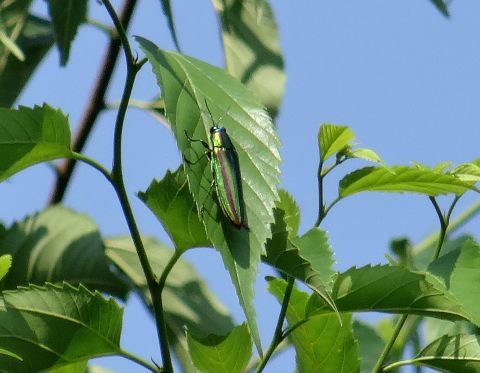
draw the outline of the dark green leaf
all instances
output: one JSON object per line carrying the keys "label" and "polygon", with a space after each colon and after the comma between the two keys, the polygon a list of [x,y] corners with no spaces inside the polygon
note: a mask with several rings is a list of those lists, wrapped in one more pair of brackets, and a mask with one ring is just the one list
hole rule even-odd
{"label": "dark green leaf", "polygon": [[474,240],[467,240],[454,250],[440,257],[429,265],[429,271],[443,279],[446,286],[462,303],[463,307],[472,315],[472,320],[476,325],[480,325],[480,247]]}
{"label": "dark green leaf", "polygon": [[[232,319],[225,308],[208,288],[203,280],[189,263],[180,259],[175,265],[169,275],[163,293],[163,301],[167,325],[171,334],[171,341],[184,370],[189,372],[188,368],[191,363],[186,351],[185,326],[197,335],[220,334],[227,333],[233,326]],[[145,303],[151,307],[151,299],[139,260],[131,239],[127,237],[110,238],[106,242],[107,249],[106,253],[110,258],[140,291]],[[153,271],[159,277],[174,252],[166,246],[149,237],[144,237],[143,240]]]}
{"label": "dark green leaf", "polygon": [[[165,105],[166,116],[170,123],[178,145],[183,155],[195,164],[186,166],[187,175],[190,189],[199,209],[204,208],[203,219],[209,239],[221,253],[225,266],[229,272],[236,289],[237,295],[246,315],[253,339],[260,351],[260,342],[253,304],[254,290],[258,264],[266,241],[270,236],[270,224],[274,221],[273,210],[275,201],[278,197],[276,186],[279,179],[279,168],[280,158],[278,149],[279,141],[270,119],[262,106],[243,85],[222,70],[198,60],[175,53],[162,51],[146,39],[137,38],[152,66],[162,92]],[[223,215],[211,190],[211,170],[206,157],[201,157],[206,151],[200,142],[190,142],[185,133],[196,139],[208,140],[209,131],[213,123],[206,109],[206,101],[215,120],[222,118],[221,125],[226,128],[237,151],[241,169],[243,193],[249,230],[236,228]]]}
{"label": "dark green leaf", "polygon": [[382,352],[385,344],[385,342],[373,327],[359,320],[353,320],[353,327],[354,335],[358,342],[360,359],[360,373],[367,373],[372,372],[378,358]]}
{"label": "dark green leaf", "polygon": [[391,370],[402,365],[413,364],[430,367],[445,372],[449,372],[453,373],[464,372],[472,373],[480,371],[480,337],[476,335],[457,335],[455,336],[444,336],[433,342],[426,347],[414,358],[409,360],[397,362],[385,368],[385,370]]}
{"label": "dark green leaf", "polygon": [[161,0],[161,2],[162,8],[164,13],[167,18],[169,30],[174,42],[175,46],[178,51],[180,51],[180,47],[175,27],[174,23],[173,14],[171,7],[171,5],[170,0]]}
{"label": "dark green leaf", "polygon": [[[400,266],[379,265],[374,267],[368,266],[360,268],[352,268],[345,272],[339,274],[333,287],[332,296],[339,311],[354,312],[372,311],[394,313],[404,313],[422,315],[451,320],[466,320],[471,321],[472,317],[462,304],[452,293],[448,291],[439,279],[427,272],[420,272],[412,271]],[[318,296],[312,296],[307,313],[325,312],[328,308]]]}
{"label": "dark green leaf", "polygon": [[0,108],[0,182],[25,168],[35,164],[59,158],[68,157],[72,155],[70,148],[70,131],[67,118],[60,110],[56,110],[45,104],[43,107],[36,106],[32,109],[25,107],[21,107],[17,110]]}
{"label": "dark green leaf", "polygon": [[436,7],[445,17],[449,17],[449,12],[447,4],[444,0],[431,0],[431,1]]}
{"label": "dark green leaf", "polygon": [[23,361],[0,354],[0,365],[3,371],[20,373],[25,372],[37,372],[58,365],[67,364],[109,354],[122,354],[119,345],[123,312],[113,299],[105,299],[98,293],[93,293],[81,286],[77,289],[67,284],[60,286],[32,287],[3,292],[3,303],[0,308],[0,348],[8,350],[21,357]]}
{"label": "dark green leaf", "polygon": [[53,44],[54,39],[51,30],[51,26],[49,22],[37,17],[29,16],[17,41],[18,45],[22,50],[26,59],[22,62],[7,52],[0,45],[0,87],[3,87],[0,91],[0,107],[11,107],[43,58],[50,49]]}
{"label": "dark green leaf", "polygon": [[330,124],[321,124],[318,134],[318,143],[320,155],[320,159],[324,162],[329,158],[338,152],[339,152],[351,144],[355,137],[353,131],[349,127]]}
{"label": "dark green leaf", "polygon": [[[321,373],[354,372],[359,371],[358,347],[353,335],[351,314],[342,314],[341,321],[334,315],[329,315],[318,315],[310,318],[305,323],[298,327],[290,334],[290,338],[296,350],[297,369],[299,373],[306,373],[315,372],[322,366]],[[305,311],[309,296],[305,293],[293,288],[286,315],[289,326],[294,325],[301,321],[306,319]],[[282,304],[286,283],[283,279],[271,279],[269,283],[269,290]]]}
{"label": "dark green leaf", "polygon": [[246,323],[234,328],[226,335],[211,335],[201,338],[194,337],[191,333],[187,333],[188,346],[190,355],[196,367],[203,373],[239,373],[243,372],[252,354],[252,342]]}
{"label": "dark green leaf", "polygon": [[313,228],[300,238],[292,233],[298,231],[299,217],[299,210],[292,197],[286,191],[281,191],[279,201],[275,210],[275,222],[272,226],[272,239],[268,240],[266,247],[267,255],[263,257],[263,260],[285,274],[292,276],[309,285],[335,310],[334,304],[329,293],[335,272],[332,268],[334,261],[332,252],[325,232],[317,228]]}
{"label": "dark green leaf", "polygon": [[286,77],[283,69],[284,65],[279,42],[279,33],[270,4],[267,0],[246,0],[242,1],[230,0],[214,0],[212,1],[221,21],[223,43],[225,54],[227,71],[247,86],[251,91],[255,92],[260,101],[267,107],[270,114],[274,117],[279,109],[284,92]]}
{"label": "dark green leaf", "polygon": [[77,32],[79,25],[86,21],[87,11],[87,0],[48,0],[48,5],[49,13],[53,23],[56,42],[60,52],[60,62],[62,66],[66,65],[70,52],[71,44]]}
{"label": "dark green leaf", "polygon": [[5,279],[4,287],[8,289],[14,289],[19,285],[25,285],[31,283],[42,285],[46,282],[59,282],[66,281],[76,284],[80,283],[86,286],[120,296],[125,297],[129,289],[127,285],[112,273],[105,255],[103,244],[98,228],[91,219],[61,206],[54,206],[14,224],[5,234],[0,237],[0,254],[11,254],[13,258],[13,265]]}
{"label": "dark green leaf", "polygon": [[357,170],[349,174],[340,181],[339,188],[339,193],[342,198],[356,193],[370,191],[410,193],[418,193],[430,196],[435,196],[448,193],[461,194],[471,189],[477,190],[471,184],[461,180],[454,175],[436,172],[428,169],[420,169],[416,167],[398,166],[390,167],[368,167]]}
{"label": "dark green leaf", "polygon": [[170,236],[177,250],[183,251],[190,248],[211,246],[210,242],[207,238],[205,232],[205,228],[198,216],[196,205],[189,190],[186,176],[183,170],[183,165],[173,173],[169,171],[161,181],[154,180],[150,185],[146,192],[139,194],[140,199],[144,202],[157,217],[163,225]]}

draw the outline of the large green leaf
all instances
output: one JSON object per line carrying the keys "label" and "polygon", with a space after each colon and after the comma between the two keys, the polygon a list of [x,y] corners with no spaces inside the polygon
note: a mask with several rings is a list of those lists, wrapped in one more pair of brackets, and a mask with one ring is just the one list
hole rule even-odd
{"label": "large green leaf", "polygon": [[349,127],[330,124],[322,124],[319,129],[318,136],[318,142],[321,162],[325,162],[329,158],[335,154],[341,151],[351,144],[355,137],[353,131]]}
{"label": "large green leaf", "polygon": [[[187,350],[185,335],[185,327],[197,335],[205,336],[209,334],[226,334],[233,326],[232,319],[225,308],[208,288],[203,280],[189,263],[180,259],[175,265],[169,275],[163,293],[163,302],[167,325],[171,334],[171,341],[177,355],[181,361],[182,367],[186,372],[190,363],[190,358],[185,355]],[[139,260],[130,237],[119,237],[106,240],[107,254],[110,258],[140,291],[145,303],[151,308],[151,299]],[[153,271],[159,277],[173,254],[171,249],[152,238],[144,237],[143,240]]]}
{"label": "large green leaf", "polygon": [[[374,311],[379,312],[416,314],[451,320],[473,320],[472,315],[465,309],[460,301],[450,292],[445,287],[439,279],[427,272],[416,272],[400,266],[379,265],[374,267],[368,266],[360,268],[352,268],[345,272],[339,274],[333,287],[332,296],[339,311],[354,312]],[[328,308],[318,296],[312,296],[308,309],[309,313],[325,312]]]}
{"label": "large green leaf", "polygon": [[71,44],[81,23],[85,22],[87,14],[87,0],[48,0],[48,7],[50,16],[52,20],[56,42],[60,52],[60,61],[62,66],[66,65],[69,56]]}
{"label": "large green leaf", "polygon": [[122,354],[119,345],[123,312],[113,299],[105,299],[98,293],[93,293],[81,286],[77,289],[65,283],[62,287],[50,285],[43,287],[33,286],[3,293],[3,303],[0,307],[0,348],[11,351],[22,358],[22,361],[0,354],[0,366],[3,371],[20,373],[25,372],[37,372],[51,367],[111,354]]}
{"label": "large green leaf", "polygon": [[476,325],[480,325],[480,247],[474,240],[464,240],[460,246],[444,255],[439,258],[430,264],[428,270],[443,279],[446,286],[462,303],[463,307],[472,315],[472,320]]}
{"label": "large green leaf", "polygon": [[189,352],[194,363],[199,370],[204,373],[242,373],[244,370],[252,354],[252,342],[246,323],[234,328],[226,335],[211,335],[201,338],[197,338],[190,333],[187,334]]}
{"label": "large green leaf", "polygon": [[263,261],[271,265],[283,273],[293,277],[307,284],[319,294],[334,309],[336,308],[329,293],[335,272],[332,267],[334,262],[333,255],[326,233],[318,228],[313,228],[301,237],[296,236],[300,218],[298,207],[292,197],[286,191],[280,191],[280,198],[275,209],[275,222],[272,226],[272,238],[267,241],[266,250],[267,254],[263,257]]}
{"label": "large green leaf", "polygon": [[204,226],[198,216],[196,205],[189,190],[186,176],[182,166],[174,172],[168,171],[164,178],[160,181],[153,180],[146,192],[142,192],[138,194],[140,198],[150,209],[155,214],[169,234],[177,250],[183,251],[190,248],[211,246],[211,242],[207,239]]}
{"label": "large green leaf", "polygon": [[[199,210],[203,209],[203,219],[208,236],[214,247],[220,251],[225,266],[229,272],[241,305],[244,310],[257,349],[261,351],[260,342],[253,304],[254,290],[258,264],[266,241],[270,236],[270,224],[274,221],[273,210],[275,201],[278,197],[276,185],[279,179],[279,168],[280,158],[278,149],[279,141],[270,119],[262,106],[243,85],[222,70],[198,60],[179,54],[160,50],[152,43],[145,39],[137,38],[152,66],[160,87],[165,104],[165,112],[182,154],[196,164],[185,166],[190,188]],[[215,120],[222,118],[221,125],[226,128],[237,151],[242,175],[243,194],[248,222],[250,229],[238,229],[225,218],[212,194],[211,187],[212,174],[206,157],[201,158],[205,151],[201,143],[189,141],[185,132],[193,138],[208,141],[210,127],[214,124],[206,109],[206,101]]]}
{"label": "large green leaf", "polygon": [[30,283],[42,285],[46,282],[59,282],[66,281],[76,284],[80,283],[86,286],[120,296],[125,297],[129,287],[113,273],[104,252],[103,243],[98,228],[92,220],[85,215],[79,214],[61,206],[54,206],[14,224],[9,230],[0,237],[0,254],[10,254],[13,258],[13,265],[4,281],[4,288],[14,289],[19,285],[25,285]]}
{"label": "large green leaf", "polygon": [[398,166],[390,167],[368,167],[357,170],[347,175],[340,181],[339,188],[339,193],[342,198],[356,193],[370,191],[416,193],[424,194],[430,196],[435,196],[448,193],[461,194],[471,189],[477,190],[475,187],[453,175],[439,172],[433,170],[416,167]]}
{"label": "large green leaf", "polygon": [[70,143],[70,131],[67,118],[60,110],[56,110],[45,104],[43,107],[36,106],[32,109],[25,107],[21,107],[17,110],[0,108],[0,182],[5,179],[25,168],[41,162],[71,156]]}
{"label": "large green leaf", "polygon": [[[321,373],[354,372],[359,371],[358,347],[353,335],[351,314],[342,314],[341,323],[334,314],[328,315],[318,315],[310,318],[289,335],[296,350],[297,369],[299,373],[318,372],[321,366]],[[305,311],[308,301],[309,295],[294,288],[293,289],[286,315],[289,327],[307,318]],[[283,300],[286,284],[285,280],[271,279],[269,283],[269,290],[281,304]]]}
{"label": "large green leaf", "polygon": [[259,99],[268,109],[271,115],[275,116],[279,109],[284,92],[286,78],[283,68],[283,59],[279,43],[279,33],[270,4],[267,0],[246,0],[242,1],[230,0],[212,0],[221,22],[223,43],[225,54],[227,71],[233,76],[237,78],[256,94]]}
{"label": "large green leaf", "polygon": [[[0,45],[0,88],[0,107],[8,107],[12,106],[23,88],[30,78],[36,68],[53,44],[54,39],[50,22],[31,15],[26,18],[26,23],[15,23],[15,26],[23,25],[16,41],[19,47],[23,52],[26,60],[20,61],[5,48]],[[11,4],[20,3],[20,1],[12,1]],[[2,10],[0,10],[0,19],[2,16]]]}
{"label": "large green leaf", "polygon": [[433,342],[424,348],[415,358],[408,360],[396,362],[384,368],[384,371],[390,371],[406,364],[413,364],[430,367],[436,369],[446,372],[456,373],[461,372],[467,372],[472,373],[480,371],[480,337],[477,335],[458,335],[454,336],[444,336]]}

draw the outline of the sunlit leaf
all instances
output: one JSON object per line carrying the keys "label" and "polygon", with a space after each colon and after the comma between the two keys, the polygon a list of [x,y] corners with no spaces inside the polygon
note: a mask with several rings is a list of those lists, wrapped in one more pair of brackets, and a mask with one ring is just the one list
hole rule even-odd
{"label": "sunlit leaf", "polygon": [[[278,149],[279,141],[270,119],[262,106],[246,88],[222,70],[198,60],[175,53],[163,51],[147,40],[137,37],[138,41],[150,62],[159,84],[165,104],[165,112],[182,154],[195,164],[185,165],[189,186],[199,210],[204,209],[203,218],[208,237],[215,248],[219,250],[236,289],[237,295],[246,315],[253,339],[259,351],[261,349],[253,304],[254,290],[258,264],[266,241],[271,233],[269,228],[274,219],[273,212],[274,203],[278,197],[276,185],[278,184],[280,158]],[[201,143],[189,141],[185,133],[193,138],[208,141],[210,127],[221,118],[220,125],[226,128],[237,151],[241,170],[243,193],[249,230],[236,228],[223,215],[212,193],[211,184],[212,176],[207,157],[202,157],[205,151]],[[207,110],[206,102],[212,113],[213,121]]]}
{"label": "sunlit leaf", "polygon": [[252,354],[252,342],[246,323],[234,328],[226,335],[211,335],[201,338],[197,338],[190,333],[187,333],[188,346],[190,355],[194,363],[199,370],[204,373],[216,373],[220,372],[239,373],[243,372]]}
{"label": "sunlit leaf", "polygon": [[434,196],[452,193],[457,194],[461,194],[471,189],[477,190],[471,184],[461,180],[453,175],[437,172],[427,169],[420,169],[416,167],[398,166],[390,167],[368,167],[357,170],[347,175],[340,181],[339,188],[339,193],[341,197],[345,197],[357,193],[369,191],[411,193],[416,193]]}
{"label": "sunlit leaf", "polygon": [[0,258],[0,280],[2,280],[8,272],[12,264],[12,256],[10,255],[1,255]]}
{"label": "sunlit leaf", "polygon": [[318,142],[320,155],[320,159],[324,162],[332,156],[346,147],[353,141],[355,137],[353,131],[349,127],[330,124],[321,124],[318,134]]}

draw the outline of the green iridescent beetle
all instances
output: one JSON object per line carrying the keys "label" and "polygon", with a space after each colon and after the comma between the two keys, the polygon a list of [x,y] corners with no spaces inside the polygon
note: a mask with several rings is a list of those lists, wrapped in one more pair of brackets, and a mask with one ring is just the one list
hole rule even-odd
{"label": "green iridescent beetle", "polygon": [[[185,130],[185,133],[190,142],[194,142],[198,141],[207,149],[205,153],[209,159],[213,178],[212,182],[215,187],[217,198],[223,213],[235,227],[239,229],[242,227],[249,229],[247,224],[245,207],[242,188],[240,166],[237,152],[225,128],[217,126],[206,100],[205,102],[207,109],[212,119],[213,125],[210,129],[210,141],[211,145],[202,140],[191,138]],[[188,161],[184,156],[185,161],[190,164],[197,163]]]}

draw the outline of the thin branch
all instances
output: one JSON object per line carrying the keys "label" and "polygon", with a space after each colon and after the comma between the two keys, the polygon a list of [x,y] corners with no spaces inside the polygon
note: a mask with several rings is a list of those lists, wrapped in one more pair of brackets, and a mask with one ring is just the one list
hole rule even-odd
{"label": "thin branch", "polygon": [[258,373],[262,372],[273,353],[278,346],[285,338],[282,330],[285,319],[288,306],[293,288],[295,280],[295,278],[289,276],[288,279],[287,286],[285,291],[281,309],[278,318],[277,323],[271,343],[265,355],[255,371]]}
{"label": "thin branch", "polygon": [[[98,116],[105,106],[105,99],[106,91],[111,80],[116,62],[121,48],[121,41],[119,37],[112,37],[109,44],[98,75],[96,82],[84,113],[79,125],[72,144],[72,149],[74,152],[81,153],[93,128]],[[59,174],[50,196],[49,204],[55,204],[61,202],[64,196],[71,179],[76,163],[76,159],[67,159],[59,166]],[[138,0],[125,0],[119,15],[119,20],[125,29],[128,27]]]}

